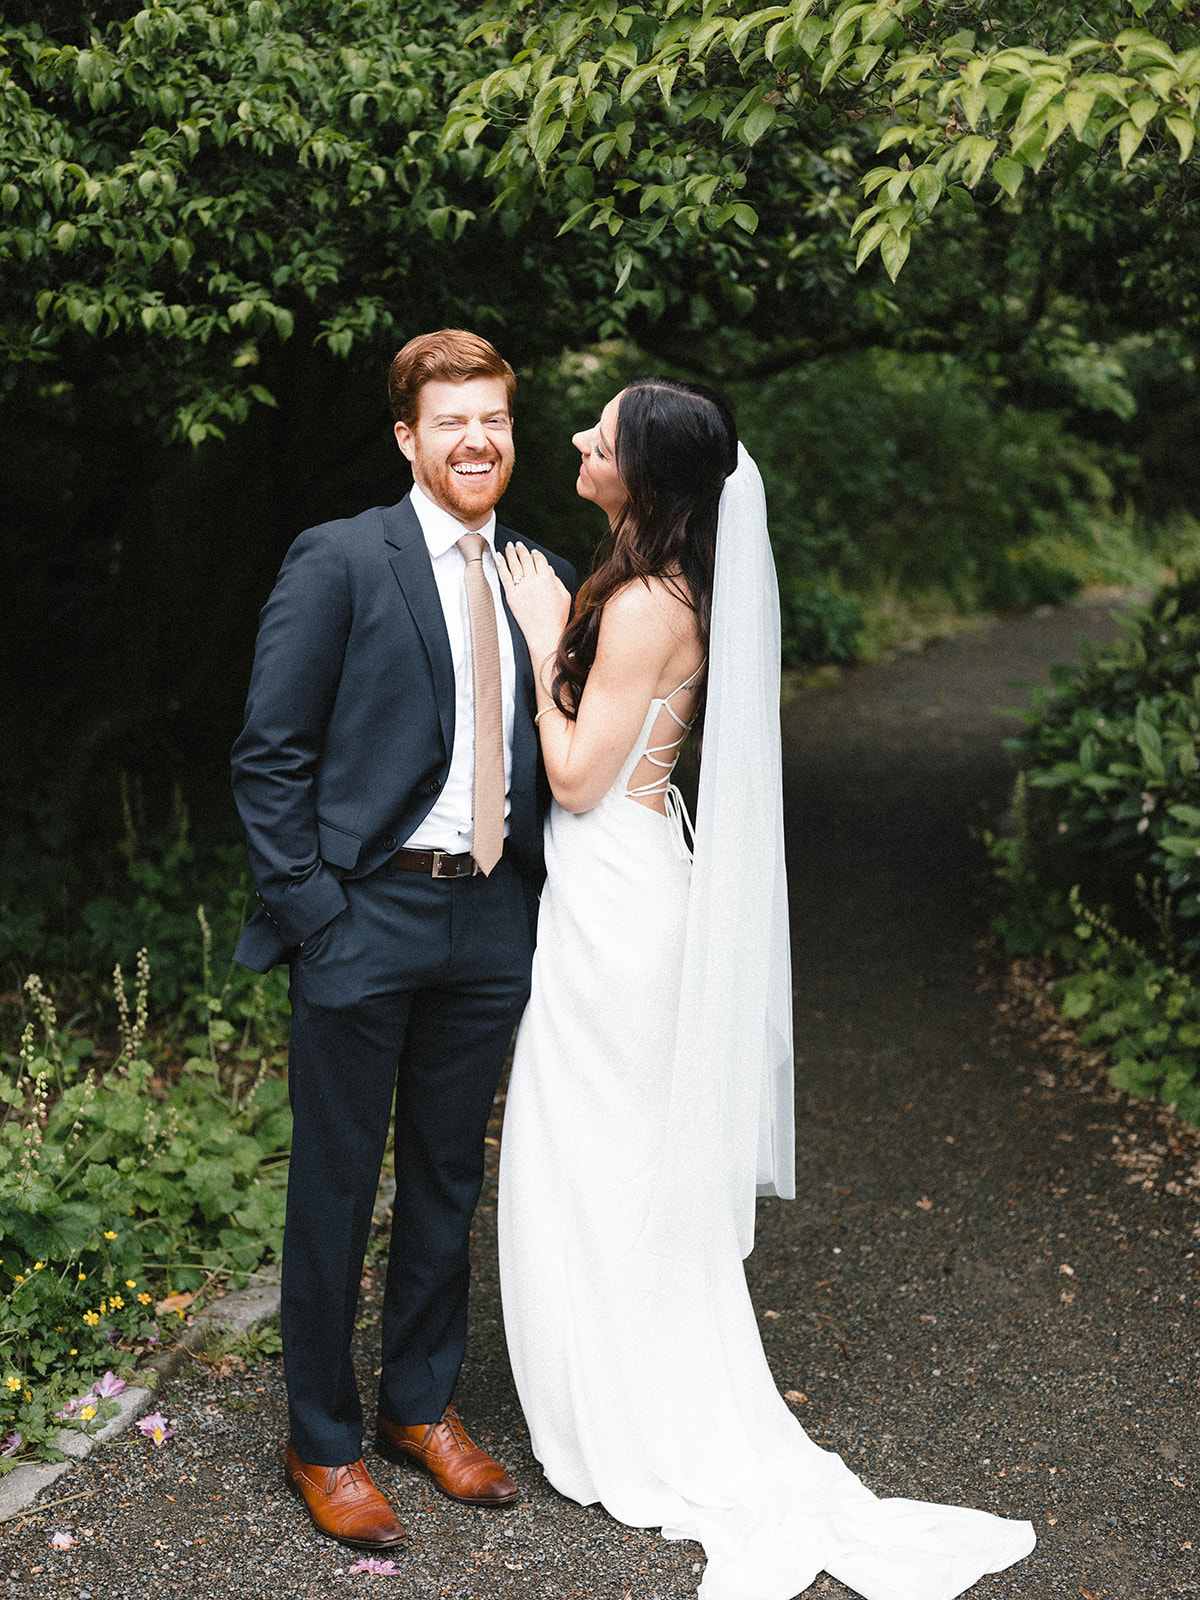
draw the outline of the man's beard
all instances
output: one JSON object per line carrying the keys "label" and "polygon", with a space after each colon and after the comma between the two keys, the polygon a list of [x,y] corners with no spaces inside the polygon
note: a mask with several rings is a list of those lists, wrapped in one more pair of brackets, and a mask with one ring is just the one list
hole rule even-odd
{"label": "man's beard", "polygon": [[507,488],[512,472],[512,463],[497,455],[489,458],[472,458],[468,464],[487,464],[493,468],[489,474],[477,477],[456,475],[451,464],[443,459],[432,461],[427,453],[418,449],[414,464],[414,476],[418,472],[425,481],[422,487],[444,510],[457,517],[474,519],[488,516]]}

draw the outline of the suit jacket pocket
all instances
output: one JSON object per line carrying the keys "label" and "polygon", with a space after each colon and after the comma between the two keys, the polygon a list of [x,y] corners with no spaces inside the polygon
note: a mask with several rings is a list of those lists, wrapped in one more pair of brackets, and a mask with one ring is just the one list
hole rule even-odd
{"label": "suit jacket pocket", "polygon": [[318,818],[319,853],[324,862],[349,872],[355,867],[361,849],[362,841],[360,837]]}

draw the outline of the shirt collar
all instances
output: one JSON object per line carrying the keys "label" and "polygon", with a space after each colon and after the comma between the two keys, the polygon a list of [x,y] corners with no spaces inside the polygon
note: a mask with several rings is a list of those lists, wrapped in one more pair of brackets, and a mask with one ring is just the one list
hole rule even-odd
{"label": "shirt collar", "polygon": [[[431,558],[436,558],[446,553],[467,531],[459,521],[435,503],[414,483],[411,492],[411,502],[420,524]],[[494,510],[484,526],[474,531],[481,533],[494,553],[494,539],[497,519]]]}

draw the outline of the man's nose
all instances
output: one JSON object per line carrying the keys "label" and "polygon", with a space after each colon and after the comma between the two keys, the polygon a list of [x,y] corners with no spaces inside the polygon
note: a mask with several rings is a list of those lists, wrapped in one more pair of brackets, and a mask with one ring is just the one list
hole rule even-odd
{"label": "man's nose", "polygon": [[486,442],[486,433],[481,422],[478,418],[473,418],[468,421],[465,431],[465,442],[473,448],[481,448]]}

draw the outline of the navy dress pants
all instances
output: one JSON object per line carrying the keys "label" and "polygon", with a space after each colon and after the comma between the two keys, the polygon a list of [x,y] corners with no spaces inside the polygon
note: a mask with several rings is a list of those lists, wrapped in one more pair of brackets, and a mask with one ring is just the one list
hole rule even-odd
{"label": "navy dress pants", "polygon": [[394,1102],[396,1188],[383,1313],[380,1412],[400,1426],[435,1422],[451,1400],[466,1346],[469,1228],[482,1183],[485,1129],[506,1052],[529,991],[532,948],[525,896],[518,874],[504,858],[489,876],[444,881],[388,869],[346,884],[348,907],[296,952],[291,971],[292,1024],[288,1084],[294,1122],[283,1253],[282,1330],[292,1444],[302,1460],[319,1465],[341,1465],[361,1456],[363,1414],[350,1355],[362,1266]]}

